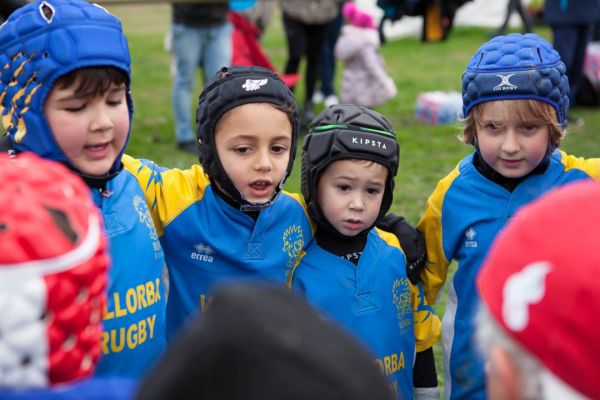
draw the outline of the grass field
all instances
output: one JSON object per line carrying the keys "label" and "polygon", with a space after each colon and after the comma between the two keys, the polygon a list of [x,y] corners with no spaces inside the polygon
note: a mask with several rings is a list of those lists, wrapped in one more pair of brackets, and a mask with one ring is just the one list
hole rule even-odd
{"label": "grass field", "polygon": [[[400,169],[398,174],[392,211],[404,215],[413,223],[417,222],[429,193],[433,190],[438,180],[451,170],[459,160],[472,150],[456,139],[460,126],[429,126],[415,121],[413,117],[417,95],[421,92],[437,90],[460,91],[462,71],[478,47],[488,39],[489,30],[474,28],[456,28],[443,43],[423,44],[416,38],[393,40],[384,45],[382,50],[389,72],[397,84],[398,94],[395,99],[376,109],[391,120],[397,132],[401,148]],[[109,10],[122,19],[130,44],[133,62],[133,81],[132,88],[135,105],[133,133],[127,152],[135,156],[149,158],[164,166],[185,167],[196,161],[194,157],[175,149],[171,97],[171,79],[169,75],[170,55],[163,50],[163,38],[168,28],[170,16],[169,5],[113,6]],[[596,108],[576,108],[571,115],[571,119],[582,118],[585,124],[575,127],[573,123],[562,147],[569,153],[587,157],[598,156],[600,147],[600,114]],[[283,69],[286,55],[286,44],[278,14],[274,16],[273,21],[263,40],[264,46],[277,68]],[[295,170],[286,187],[290,191],[299,191],[299,163],[297,158]],[[535,32],[550,39],[548,28],[538,27]],[[299,101],[303,102],[303,89],[299,87],[297,93]],[[339,65],[338,79],[342,73]],[[441,372],[441,360],[437,367]],[[440,352],[436,349],[437,358]]]}

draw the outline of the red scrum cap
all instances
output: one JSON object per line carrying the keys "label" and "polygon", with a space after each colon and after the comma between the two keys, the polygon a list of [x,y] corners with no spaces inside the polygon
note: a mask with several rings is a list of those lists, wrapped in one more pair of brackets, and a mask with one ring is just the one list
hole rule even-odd
{"label": "red scrum cap", "polygon": [[0,388],[32,388],[67,382],[91,375],[100,355],[101,322],[105,298],[106,277],[109,259],[101,218],[90,196],[88,187],[76,176],[61,165],[24,152],[15,158],[0,153],[0,350]]}
{"label": "red scrum cap", "polygon": [[575,390],[590,398],[600,398],[600,386],[597,381],[600,374],[600,347],[597,342],[600,335],[600,325],[597,320],[600,310],[600,282],[598,275],[600,264],[600,236],[597,232],[600,221],[600,184],[590,181],[572,184],[554,191],[522,209],[498,236],[479,274],[477,282],[481,297],[493,316],[508,334],[536,357],[551,372]]}

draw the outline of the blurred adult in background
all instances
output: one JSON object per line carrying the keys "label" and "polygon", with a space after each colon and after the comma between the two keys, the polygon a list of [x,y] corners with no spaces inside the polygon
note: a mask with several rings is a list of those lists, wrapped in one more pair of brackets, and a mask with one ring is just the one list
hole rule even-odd
{"label": "blurred adult in background", "polygon": [[[482,301],[477,323],[477,339],[487,362],[488,394],[491,400],[599,399],[600,347],[596,344],[600,329],[595,317],[600,311],[600,296],[598,280],[594,279],[600,263],[600,237],[597,233],[597,227],[600,222],[600,209],[598,205],[600,184],[588,181],[565,186],[550,193],[518,211],[495,241],[478,276],[477,283]],[[550,236],[544,233],[550,227],[557,227]]]}
{"label": "blurred adult in background", "polygon": [[328,24],[328,31],[324,42],[322,48],[320,57],[318,73],[319,89],[314,92],[312,100],[314,104],[322,104],[326,107],[339,104],[339,100],[336,94],[335,86],[336,64],[336,60],[334,52],[335,46],[340,34],[343,23],[343,17],[341,11],[343,3],[339,3],[340,9],[337,17]]}
{"label": "blurred adult in background", "polygon": [[288,57],[284,72],[286,74],[297,73],[301,59],[305,56],[306,62],[304,79],[305,87],[305,97],[303,111],[303,119],[305,124],[309,123],[315,117],[312,99],[318,75],[319,62],[323,44],[327,36],[328,24],[338,16],[340,10],[339,4],[342,0],[280,0],[284,28],[287,40]]}
{"label": "blurred adult in background", "polygon": [[197,3],[172,3],[172,49],[175,63],[174,80],[172,95],[176,138],[178,149],[195,154],[198,154],[198,145],[195,139],[195,132],[193,128],[191,104],[196,99],[195,84],[196,72],[198,68],[202,69],[205,82],[217,72],[222,66],[228,66],[231,62],[232,47],[231,42],[232,27],[227,19],[229,0],[210,0]]}
{"label": "blurred adult in background", "polygon": [[274,0],[257,0],[254,5],[239,12],[243,15],[253,24],[259,29],[259,33],[261,37],[264,33],[268,27],[271,21],[271,17],[276,4]]}
{"label": "blurred adult in background", "polygon": [[504,35],[508,26],[512,14],[516,11],[519,15],[522,21],[523,27],[523,33],[528,33],[532,32],[533,28],[533,22],[530,14],[527,8],[523,6],[521,0],[508,0],[507,8],[505,18],[501,26],[490,36],[495,36]]}
{"label": "blurred adult in background", "polygon": [[583,78],[583,69],[586,47],[590,39],[592,25],[597,22],[600,11],[600,0],[545,0],[544,22],[552,27],[553,37],[553,46],[557,50],[566,66],[570,85],[569,100],[571,105],[575,105],[575,100],[581,86]]}
{"label": "blurred adult in background", "polygon": [[26,0],[0,0],[0,23],[7,19],[10,14],[15,10],[28,2],[24,1]]}

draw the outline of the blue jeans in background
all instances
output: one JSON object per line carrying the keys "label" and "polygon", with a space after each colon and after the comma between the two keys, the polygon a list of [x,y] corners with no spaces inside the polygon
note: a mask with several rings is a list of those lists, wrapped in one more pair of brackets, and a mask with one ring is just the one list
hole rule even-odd
{"label": "blue jeans in background", "polygon": [[197,99],[200,92],[194,94],[196,72],[198,68],[202,68],[205,82],[213,76],[221,67],[230,65],[232,54],[232,46],[231,42],[232,28],[229,22],[220,25],[200,27],[178,24],[172,24],[172,46],[175,64],[175,72],[172,96],[175,124],[176,139],[179,144],[196,140],[196,134],[192,128],[190,106],[192,98]]}

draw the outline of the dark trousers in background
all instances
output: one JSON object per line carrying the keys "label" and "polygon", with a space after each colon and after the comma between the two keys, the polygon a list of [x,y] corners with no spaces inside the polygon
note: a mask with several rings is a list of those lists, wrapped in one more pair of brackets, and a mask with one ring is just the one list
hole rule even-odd
{"label": "dark trousers in background", "polygon": [[319,65],[319,61],[324,40],[327,33],[328,24],[316,25],[305,24],[289,17],[283,12],[283,23],[287,40],[288,56],[288,60],[284,72],[286,74],[293,73],[297,73],[302,56],[306,56],[306,64],[304,80],[305,82],[305,103],[310,103],[313,95],[317,78]]}
{"label": "dark trousers in background", "polygon": [[533,28],[533,23],[532,18],[527,9],[523,5],[520,0],[509,0],[505,17],[503,24],[499,28],[496,33],[496,35],[504,35],[508,27],[509,22],[513,12],[515,11],[518,12],[523,24],[523,31],[526,33],[532,32]]}
{"label": "dark trousers in background", "polygon": [[334,82],[336,63],[334,52],[335,45],[339,37],[343,21],[343,17],[341,13],[331,22],[329,24],[327,35],[322,48],[321,57],[319,65],[319,70],[320,88],[325,97],[335,94]]}
{"label": "dark trousers in background", "polygon": [[575,100],[581,86],[583,78],[583,69],[586,47],[590,39],[591,29],[590,25],[552,25],[553,35],[553,46],[558,52],[563,62],[565,63],[569,80],[570,88],[569,98],[571,106],[575,105]]}

